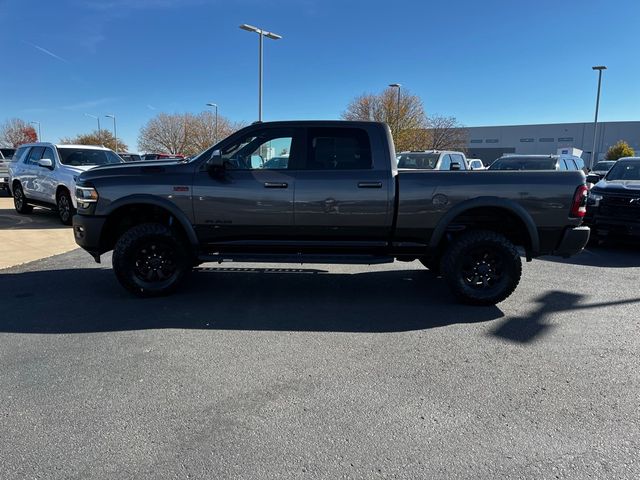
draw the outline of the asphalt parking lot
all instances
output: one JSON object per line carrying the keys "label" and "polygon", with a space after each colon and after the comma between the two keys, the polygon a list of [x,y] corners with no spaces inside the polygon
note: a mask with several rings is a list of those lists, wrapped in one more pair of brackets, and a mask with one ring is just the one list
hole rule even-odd
{"label": "asphalt parking lot", "polygon": [[372,267],[275,265],[209,265],[194,274],[182,290],[169,298],[139,300],[128,295],[115,281],[106,255],[101,266],[79,250],[0,271],[0,478],[498,478],[639,478],[640,470],[640,248],[608,244],[565,261],[538,260],[524,266],[523,281],[514,295],[497,307],[477,308],[456,305],[443,283],[415,262]]}

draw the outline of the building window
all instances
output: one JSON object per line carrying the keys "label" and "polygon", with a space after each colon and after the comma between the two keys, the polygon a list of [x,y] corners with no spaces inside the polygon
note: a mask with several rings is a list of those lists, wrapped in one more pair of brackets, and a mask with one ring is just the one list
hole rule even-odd
{"label": "building window", "polygon": [[535,142],[533,138],[522,138],[521,137],[520,142],[525,143]]}
{"label": "building window", "polygon": [[500,141],[497,139],[485,139],[485,143],[497,143]]}
{"label": "building window", "polygon": [[469,141],[471,142],[469,143],[476,144],[481,143],[484,141],[481,139],[473,139]]}
{"label": "building window", "polygon": [[539,138],[539,142],[554,142],[554,138],[546,137],[542,138]]}
{"label": "building window", "polygon": [[574,141],[573,137],[560,137],[562,138],[558,138],[558,142],[572,142]]}

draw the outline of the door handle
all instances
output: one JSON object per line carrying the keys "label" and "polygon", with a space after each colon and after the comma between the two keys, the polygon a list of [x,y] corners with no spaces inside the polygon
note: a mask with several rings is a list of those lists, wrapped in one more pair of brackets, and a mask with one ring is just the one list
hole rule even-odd
{"label": "door handle", "polygon": [[265,188],[287,188],[288,186],[288,184],[286,183],[274,182],[265,182],[264,185]]}
{"label": "door handle", "polygon": [[382,182],[359,182],[358,184],[358,188],[382,188]]}

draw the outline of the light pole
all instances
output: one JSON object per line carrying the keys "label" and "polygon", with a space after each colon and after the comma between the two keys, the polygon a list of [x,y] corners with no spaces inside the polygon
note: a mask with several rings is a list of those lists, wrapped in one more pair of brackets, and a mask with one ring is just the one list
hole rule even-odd
{"label": "light pole", "polygon": [[218,141],[218,105],[214,103],[207,103],[206,105],[211,107],[215,107],[215,139],[214,143],[215,145]]}
{"label": "light pole", "polygon": [[243,24],[239,26],[242,29],[251,32],[258,33],[259,39],[259,103],[258,107],[259,111],[259,116],[258,121],[262,121],[262,107],[263,85],[263,36],[275,40],[281,39],[282,36],[247,24]]}
{"label": "light pole", "polygon": [[397,102],[396,123],[396,135],[399,134],[400,128],[399,129],[400,119],[400,102],[401,88],[401,84],[397,83],[393,83],[388,85],[392,88],[397,88]]}
{"label": "light pole", "polygon": [[602,71],[608,68],[605,66],[593,66],[592,69],[598,71],[598,84],[597,93],[595,114],[594,125],[594,131],[593,146],[591,156],[591,169],[597,161],[596,149],[597,137],[597,126],[599,106],[601,86]]}
{"label": "light pole", "polygon": [[117,155],[118,151],[117,131],[116,129],[116,116],[112,114],[107,114],[109,115],[105,115],[105,117],[114,119],[113,120],[114,139],[115,141],[115,152]]}
{"label": "light pole", "polygon": [[86,113],[85,112],[85,116],[92,118],[97,120],[98,134],[98,140],[100,144],[101,145],[102,145],[101,130],[100,121],[100,117]]}
{"label": "light pole", "polygon": [[39,121],[30,121],[32,122],[28,122],[33,125],[37,125],[38,129],[38,141],[42,142],[41,131],[41,125]]}

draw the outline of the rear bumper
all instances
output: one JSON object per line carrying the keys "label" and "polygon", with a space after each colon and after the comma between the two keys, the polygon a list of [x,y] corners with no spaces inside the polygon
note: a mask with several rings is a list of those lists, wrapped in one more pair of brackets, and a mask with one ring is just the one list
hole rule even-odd
{"label": "rear bumper", "polygon": [[81,215],[77,214],[73,216],[73,227],[74,237],[77,244],[91,254],[98,263],[102,252],[100,239],[101,239],[104,225],[106,221],[106,217]]}
{"label": "rear bumper", "polygon": [[562,239],[553,254],[559,256],[566,258],[581,252],[588,243],[590,235],[590,228],[585,226],[569,228],[565,231]]}

